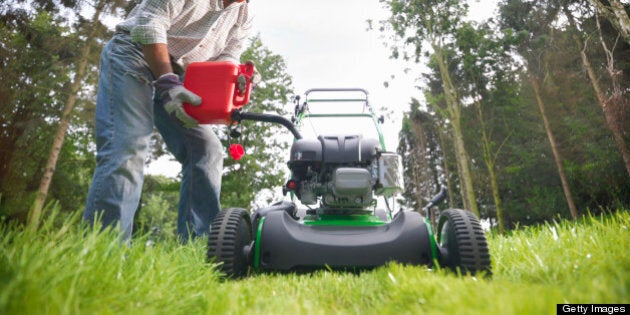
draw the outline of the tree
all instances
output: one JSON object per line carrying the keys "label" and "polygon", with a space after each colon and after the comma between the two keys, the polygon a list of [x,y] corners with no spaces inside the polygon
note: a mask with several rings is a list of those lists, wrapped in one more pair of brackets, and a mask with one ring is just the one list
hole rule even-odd
{"label": "tree", "polygon": [[[630,176],[630,127],[627,126],[630,121],[630,104],[628,87],[621,84],[624,77],[623,72],[615,67],[614,46],[609,48],[603,35],[602,28],[598,16],[596,15],[597,28],[602,48],[606,56],[606,71],[610,78],[611,84],[610,95],[603,103],[599,100],[605,115],[608,128],[612,131],[615,141],[624,161],[628,175]],[[626,22],[630,24],[630,21]]]}
{"label": "tree", "polygon": [[622,2],[618,0],[610,0],[606,1],[598,0],[588,0],[597,10],[601,14],[615,27],[624,38],[626,42],[630,44],[630,18],[627,10]]}
{"label": "tree", "polygon": [[538,79],[533,76],[529,79],[535,94],[537,103],[549,141],[559,175],[570,212],[573,219],[576,219],[578,214],[567,178],[561,156],[548,118],[545,102],[542,99],[540,87],[538,83]]}
{"label": "tree", "polygon": [[[607,96],[600,79],[594,68],[591,64],[590,58],[587,52],[588,44],[591,35],[582,40],[579,34],[585,34],[585,32],[580,32],[578,24],[567,3],[563,3],[562,9],[568,20],[569,24],[573,30],[572,36],[574,40],[579,46],[583,46],[579,53],[584,67],[597,97],[598,102],[603,112],[606,119],[606,125],[613,135],[615,142],[624,161],[627,173],[630,175],[630,128],[625,127],[630,120],[630,103],[627,96],[627,93],[621,85],[623,71],[616,69],[615,62],[614,51],[617,44],[616,39],[611,49],[604,36],[599,18],[599,13],[610,17],[610,12],[615,10],[614,8],[621,5],[611,1],[610,11],[607,10],[605,6],[598,1],[590,0],[597,3],[595,18],[599,40],[606,57],[606,72],[610,78],[610,83],[611,87],[608,89],[610,96]],[[630,19],[628,22],[628,29],[627,40],[630,45]],[[621,23],[614,24],[615,19],[612,19],[613,25],[617,25],[623,35],[624,28],[619,26]],[[628,18],[626,13],[625,18]]]}
{"label": "tree", "polygon": [[[560,216],[577,216],[579,208],[594,211],[630,202],[630,179],[627,175],[621,156],[616,153],[612,133],[606,131],[604,115],[599,115],[596,95],[580,53],[585,54],[605,96],[609,98],[614,90],[626,91],[629,46],[616,40],[617,31],[603,20],[598,27],[595,17],[580,0],[567,2],[567,6],[574,15],[581,32],[574,32],[567,18],[558,15],[564,11],[565,2],[538,0],[530,1],[508,0],[500,3],[501,13],[495,25],[492,19],[480,24],[453,19],[452,30],[440,36],[442,59],[438,58],[430,44],[417,48],[425,37],[418,36],[413,25],[425,23],[433,14],[427,8],[425,16],[394,15],[381,26],[399,31],[393,39],[400,41],[392,50],[393,57],[423,60],[430,71],[423,73],[425,98],[430,109],[434,110],[437,126],[451,126],[448,95],[442,70],[446,68],[460,105],[461,132],[469,159],[472,180],[476,183],[475,194],[482,215],[492,217],[495,209],[500,231],[519,224],[539,223]],[[425,163],[411,154],[422,147],[427,125],[414,126],[409,112],[405,117],[401,134],[401,153],[410,163]],[[444,157],[444,179],[448,170],[454,168],[455,139],[452,135],[441,144]],[[423,1],[386,1],[398,5],[397,9],[409,12],[408,5],[422,6]],[[406,183],[406,197],[417,203],[415,183]],[[405,178],[420,178],[411,166],[405,166]],[[397,23],[409,26],[399,29],[392,25]],[[584,41],[587,37],[591,44],[585,50]],[[418,146],[411,146],[417,133]],[[578,33],[580,42],[571,38]],[[447,8],[441,11],[453,15]]]}
{"label": "tree", "polygon": [[[469,162],[469,157],[463,139],[461,120],[461,99],[450,72],[450,54],[449,45],[452,44],[454,35],[462,23],[462,19],[467,11],[467,5],[462,5],[459,1],[451,0],[444,1],[428,0],[407,1],[393,0],[381,0],[391,12],[391,18],[387,21],[394,31],[396,38],[403,41],[403,48],[395,46],[392,51],[392,56],[396,58],[400,57],[400,50],[404,50],[402,58],[408,60],[413,58],[417,63],[422,58],[426,43],[432,52],[431,57],[438,69],[442,86],[442,91],[446,105],[445,110],[435,109],[439,114],[443,114],[448,121],[453,142],[460,183],[460,190],[464,205],[468,209],[479,216],[479,212],[475,196]],[[407,45],[412,46],[411,54],[404,49]]]}
{"label": "tree", "polygon": [[412,209],[417,210],[423,208],[433,194],[438,191],[444,176],[444,172],[440,170],[440,165],[443,158],[439,141],[438,128],[433,116],[419,109],[420,104],[417,99],[412,99],[410,106],[410,112],[404,115],[402,123],[402,128],[399,134],[400,141],[398,147],[398,152],[402,157],[403,177],[405,186],[402,194],[405,199],[404,205]]}
{"label": "tree", "polygon": [[547,61],[544,57],[546,52],[545,47],[549,39],[548,34],[551,23],[556,17],[560,8],[552,4],[535,7],[536,3],[523,3],[516,0],[507,0],[501,8],[501,16],[503,25],[509,27],[522,34],[530,33],[521,37],[523,39],[519,46],[519,53],[524,57],[528,74],[528,79],[535,94],[537,103],[549,142],[567,203],[572,217],[577,219],[577,209],[575,205],[568,180],[564,170],[563,160],[558,148],[552,128],[547,115],[546,105],[542,96],[542,91],[539,83],[542,69],[542,76],[546,76],[551,74],[545,69],[549,69]]}
{"label": "tree", "polygon": [[83,46],[80,51],[75,60],[76,67],[73,80],[67,86],[66,92],[67,98],[64,105],[57,130],[53,139],[51,148],[35,198],[30,210],[29,223],[31,227],[36,229],[39,225],[42,208],[45,202],[56,167],[59,156],[71,119],[73,110],[76,103],[79,91],[83,85],[84,78],[88,69],[88,65],[94,51],[98,50],[99,45],[97,38],[101,35],[107,32],[105,26],[100,23],[101,15],[104,10],[114,11],[125,3],[122,1],[114,1],[96,0],[94,3],[94,12],[91,19],[85,23],[81,23],[81,28],[79,33],[84,33],[85,35]]}
{"label": "tree", "polygon": [[[118,14],[128,1],[106,1],[94,2],[92,18],[88,20],[82,16],[90,4],[85,1],[65,1],[59,2],[47,0],[27,1],[15,0],[3,3],[0,7],[0,33],[5,44],[0,50],[3,60],[0,70],[2,81],[0,92],[6,99],[6,105],[0,112],[3,122],[0,133],[4,149],[0,154],[0,175],[3,213],[22,215],[27,213],[30,207],[30,220],[35,228],[52,183],[64,184],[63,188],[52,186],[53,198],[60,200],[63,208],[74,209],[84,203],[77,191],[83,191],[89,182],[89,174],[93,164],[93,149],[90,145],[93,97],[100,44],[112,34],[100,22],[101,13],[114,11]],[[61,175],[53,177],[60,156],[69,159],[63,162]],[[82,110],[78,113],[72,110],[77,107]],[[73,169],[66,165],[73,164]]]}
{"label": "tree", "polygon": [[51,132],[56,112],[60,106],[62,97],[58,91],[62,91],[70,73],[70,60],[73,53],[73,41],[63,34],[69,30],[59,20],[49,13],[44,11],[29,12],[24,10],[4,7],[1,11],[0,37],[3,44],[0,53],[2,60],[0,64],[0,91],[3,101],[0,116],[2,123],[0,127],[0,138],[2,145],[0,152],[0,178],[3,208],[13,208],[6,214],[19,213],[27,213],[21,209],[30,200],[29,193],[33,191],[42,158],[41,148],[50,143],[50,139],[45,136]]}
{"label": "tree", "polygon": [[500,31],[493,29],[494,25],[490,22],[478,23],[466,22],[457,30],[455,42],[457,53],[453,62],[459,65],[459,78],[457,87],[465,99],[470,100],[475,108],[476,121],[468,118],[468,123],[475,126],[466,133],[475,135],[466,141],[473,144],[468,150],[474,150],[477,145],[480,149],[478,155],[485,164],[500,234],[504,232],[505,228],[502,201],[498,177],[501,167],[498,162],[498,157],[509,137],[512,132],[505,128],[505,119],[510,117],[501,116],[497,113],[512,105],[510,100],[514,98],[512,82],[516,81],[518,65],[515,65],[508,48],[513,39],[509,35],[501,35]]}

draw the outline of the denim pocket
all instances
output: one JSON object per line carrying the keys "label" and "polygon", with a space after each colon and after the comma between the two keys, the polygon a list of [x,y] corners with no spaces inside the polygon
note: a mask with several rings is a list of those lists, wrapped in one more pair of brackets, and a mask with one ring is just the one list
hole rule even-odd
{"label": "denim pocket", "polygon": [[130,36],[125,34],[116,34],[112,39],[110,44],[111,46],[109,57],[113,67],[120,67],[120,71],[126,75],[129,75],[134,77],[144,84],[150,84],[154,78],[147,63],[144,58],[141,45],[132,41]]}

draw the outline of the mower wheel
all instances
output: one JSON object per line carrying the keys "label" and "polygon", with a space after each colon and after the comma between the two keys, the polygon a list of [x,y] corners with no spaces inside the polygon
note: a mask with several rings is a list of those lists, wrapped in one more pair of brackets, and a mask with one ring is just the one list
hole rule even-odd
{"label": "mower wheel", "polygon": [[374,211],[374,215],[376,216],[384,222],[388,222],[387,212],[383,209],[377,209]]}
{"label": "mower wheel", "polygon": [[458,209],[450,209],[441,212],[438,221],[438,245],[440,253],[439,264],[462,274],[471,274],[484,273],[489,276],[491,273],[491,263],[488,245],[486,238],[479,221],[472,212]]}
{"label": "mower wheel", "polygon": [[245,209],[237,208],[229,208],[219,212],[212,223],[208,239],[208,245],[207,258],[209,262],[222,263],[220,270],[225,273],[227,277],[234,278],[242,277],[247,275],[249,264],[249,260],[247,252],[247,247],[251,245],[252,239],[251,225],[249,213]]}

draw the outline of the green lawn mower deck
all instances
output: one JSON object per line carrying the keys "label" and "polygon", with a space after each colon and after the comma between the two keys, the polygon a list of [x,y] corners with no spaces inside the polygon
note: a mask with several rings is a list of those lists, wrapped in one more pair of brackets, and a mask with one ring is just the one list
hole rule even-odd
{"label": "green lawn mower deck", "polygon": [[419,213],[399,213],[390,223],[378,222],[378,217],[373,219],[344,217],[326,218],[316,221],[298,221],[285,211],[273,211],[259,220],[254,249],[253,267],[257,269],[286,271],[305,270],[327,267],[337,269],[371,268],[383,265],[390,261],[418,265],[430,265],[432,261],[430,234],[428,227]]}

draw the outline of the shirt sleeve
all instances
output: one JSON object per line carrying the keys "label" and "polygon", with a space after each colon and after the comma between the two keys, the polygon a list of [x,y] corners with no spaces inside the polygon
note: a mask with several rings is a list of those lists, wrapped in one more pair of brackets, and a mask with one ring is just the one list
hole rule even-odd
{"label": "shirt sleeve", "polygon": [[167,43],[167,33],[174,18],[183,9],[184,0],[177,0],[173,1],[165,0],[144,0],[136,16],[136,24],[130,29],[130,34],[133,40],[141,44]]}
{"label": "shirt sleeve", "polygon": [[252,25],[252,19],[248,15],[247,10],[247,6],[245,5],[243,10],[240,12],[238,22],[231,29],[228,36],[228,40],[226,45],[222,52],[216,58],[216,60],[224,60],[231,61],[237,64],[239,63],[240,56],[243,51],[245,46],[244,43],[248,36]]}

